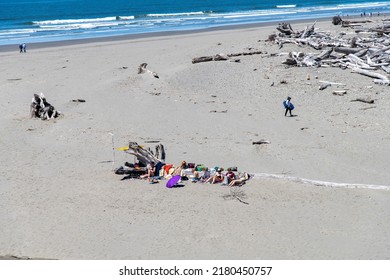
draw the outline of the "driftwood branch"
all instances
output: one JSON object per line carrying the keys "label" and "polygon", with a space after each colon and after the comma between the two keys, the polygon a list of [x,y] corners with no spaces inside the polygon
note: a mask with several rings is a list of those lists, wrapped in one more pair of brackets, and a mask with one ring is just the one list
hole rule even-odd
{"label": "driftwood branch", "polygon": [[[192,63],[194,64],[197,63],[213,61],[224,61],[228,60],[232,57],[245,56],[261,54],[263,54],[263,52],[261,51],[248,51],[250,52],[245,52],[226,54],[217,54],[212,56],[208,56],[196,57],[192,59]],[[233,62],[237,62],[236,60]]]}
{"label": "driftwood branch", "polygon": [[252,145],[256,145],[257,143],[257,145],[264,144],[269,144],[272,142],[262,139],[261,140],[254,142],[252,142]]}
{"label": "driftwood branch", "polygon": [[366,99],[362,98],[358,98],[350,101],[353,102],[358,102],[356,101],[370,104],[373,104],[374,102],[375,101],[369,98],[364,98]]}

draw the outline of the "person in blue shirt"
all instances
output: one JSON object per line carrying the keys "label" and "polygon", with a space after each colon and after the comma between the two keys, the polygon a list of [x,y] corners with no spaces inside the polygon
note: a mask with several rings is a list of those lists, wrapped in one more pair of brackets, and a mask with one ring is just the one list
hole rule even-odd
{"label": "person in blue shirt", "polygon": [[294,109],[294,105],[291,102],[291,97],[287,97],[287,99],[283,101],[283,103],[285,110],[285,116],[287,116],[288,111],[290,115],[290,117],[294,116],[292,114],[292,110]]}

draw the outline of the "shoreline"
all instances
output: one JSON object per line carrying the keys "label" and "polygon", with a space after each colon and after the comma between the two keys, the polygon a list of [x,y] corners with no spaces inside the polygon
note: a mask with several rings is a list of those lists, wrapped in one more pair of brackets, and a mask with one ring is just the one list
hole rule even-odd
{"label": "shoreline", "polygon": [[[63,47],[75,45],[80,45],[94,43],[103,43],[125,41],[129,41],[141,39],[148,39],[160,37],[166,38],[168,37],[186,35],[207,33],[219,31],[228,31],[243,30],[276,26],[281,22],[287,22],[293,24],[307,24],[315,22],[319,23],[328,21],[331,22],[332,18],[325,17],[327,18],[313,19],[301,19],[280,21],[264,22],[223,26],[200,29],[190,30],[166,31],[135,34],[117,35],[100,37],[76,39],[63,40],[48,42],[43,42],[29,43],[27,47],[37,49],[44,48]],[[0,45],[0,52],[9,52],[18,50],[18,45],[12,44],[7,44],[5,45]],[[353,19],[356,17],[351,17],[349,18]]]}

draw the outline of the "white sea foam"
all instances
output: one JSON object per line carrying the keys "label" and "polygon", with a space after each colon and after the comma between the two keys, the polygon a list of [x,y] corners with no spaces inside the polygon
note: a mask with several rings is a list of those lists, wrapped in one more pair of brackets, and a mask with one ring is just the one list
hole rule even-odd
{"label": "white sea foam", "polygon": [[82,19],[66,19],[56,20],[36,21],[32,23],[40,26],[45,25],[52,25],[65,24],[82,23],[101,22],[107,22],[121,20],[129,20],[134,19],[134,16],[119,16],[117,17],[106,17],[102,18]]}
{"label": "white sea foam", "polygon": [[199,11],[200,12],[195,12],[177,13],[171,13],[153,14],[148,14],[145,16],[152,17],[171,17],[184,16],[199,15],[206,14],[205,12]]}
{"label": "white sea foam", "polygon": [[276,8],[294,8],[298,5],[294,4],[292,5],[276,5]]}

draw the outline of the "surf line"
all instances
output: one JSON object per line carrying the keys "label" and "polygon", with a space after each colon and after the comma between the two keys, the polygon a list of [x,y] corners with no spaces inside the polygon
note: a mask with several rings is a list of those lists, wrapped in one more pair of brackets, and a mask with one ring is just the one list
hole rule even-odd
{"label": "surf line", "polygon": [[368,189],[385,190],[390,191],[390,186],[379,185],[361,184],[339,183],[323,181],[306,179],[304,178],[294,177],[290,176],[273,174],[261,173],[249,173],[253,175],[254,175],[255,178],[269,178],[285,180],[289,181],[302,183],[315,185],[316,186],[334,187],[343,188],[355,188]]}

